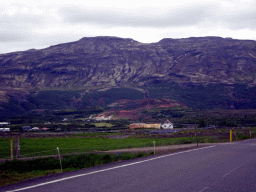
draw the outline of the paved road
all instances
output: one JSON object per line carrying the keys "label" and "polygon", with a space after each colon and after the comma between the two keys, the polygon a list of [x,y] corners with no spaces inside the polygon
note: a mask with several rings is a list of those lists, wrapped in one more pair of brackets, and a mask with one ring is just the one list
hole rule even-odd
{"label": "paved road", "polygon": [[27,191],[25,192],[59,191],[63,192],[70,191],[97,191],[101,192],[139,191],[172,191],[191,192],[195,191],[200,192],[233,191],[256,191],[256,139],[246,141],[223,144],[219,144],[165,155],[145,158],[103,166],[66,173],[40,179],[36,179],[18,184],[0,188],[0,191]]}

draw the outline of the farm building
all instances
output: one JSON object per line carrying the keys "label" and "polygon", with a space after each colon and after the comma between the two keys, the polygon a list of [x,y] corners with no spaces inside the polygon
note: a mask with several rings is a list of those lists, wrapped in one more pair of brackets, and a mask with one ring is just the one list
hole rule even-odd
{"label": "farm building", "polygon": [[7,122],[0,122],[0,127],[9,125],[11,123]]}
{"label": "farm building", "polygon": [[10,128],[0,128],[0,132],[10,132]]}
{"label": "farm building", "polygon": [[146,128],[159,129],[173,129],[173,126],[174,124],[168,120],[165,121],[165,122],[161,124],[159,123],[151,123],[145,124],[147,123],[134,123],[129,125],[130,130],[131,129],[144,128],[148,129]]}
{"label": "farm building", "polygon": [[44,127],[39,130],[45,131],[49,131],[50,129],[51,128]]}
{"label": "farm building", "polygon": [[37,127],[33,127],[30,131],[39,131],[41,130]]}
{"label": "farm building", "polygon": [[28,131],[32,129],[31,126],[22,126],[22,130],[24,131]]}
{"label": "farm building", "polygon": [[173,123],[168,120],[166,120],[161,126],[162,129],[173,129]]}
{"label": "farm building", "polygon": [[160,129],[161,125],[162,124],[154,123],[147,124],[145,123],[132,123],[134,124],[130,124],[129,127],[131,129],[144,128],[149,129],[147,128],[151,129],[149,128],[156,129]]}
{"label": "farm building", "polygon": [[110,116],[106,116],[103,114],[104,115],[99,115],[93,118],[94,120],[98,121],[102,121],[111,120],[112,119],[112,115]]}

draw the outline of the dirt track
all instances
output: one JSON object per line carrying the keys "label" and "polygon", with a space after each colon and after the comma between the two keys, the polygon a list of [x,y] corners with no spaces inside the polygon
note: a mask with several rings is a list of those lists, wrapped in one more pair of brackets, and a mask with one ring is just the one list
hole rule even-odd
{"label": "dirt track", "polygon": [[[188,144],[176,145],[160,146],[155,148],[156,154],[160,154],[170,152],[195,148],[197,147],[197,144],[195,143],[191,144]],[[124,153],[130,153],[147,152],[152,152],[154,151],[154,147],[142,147],[144,148],[139,148],[121,149],[117,150],[101,151],[97,151],[100,153],[119,153],[117,152]],[[198,145],[199,149],[201,147],[213,145],[215,143],[199,143]]]}

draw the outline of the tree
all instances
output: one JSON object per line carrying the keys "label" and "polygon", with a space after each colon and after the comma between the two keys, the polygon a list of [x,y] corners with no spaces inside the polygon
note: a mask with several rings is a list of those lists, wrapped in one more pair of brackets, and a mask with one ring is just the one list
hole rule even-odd
{"label": "tree", "polygon": [[198,127],[200,128],[201,127],[205,127],[206,125],[206,124],[202,118],[201,120],[200,118]]}

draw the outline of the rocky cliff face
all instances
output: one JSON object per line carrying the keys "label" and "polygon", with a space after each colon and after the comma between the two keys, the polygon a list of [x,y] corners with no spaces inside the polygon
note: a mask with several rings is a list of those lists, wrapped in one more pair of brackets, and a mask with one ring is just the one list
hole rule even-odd
{"label": "rocky cliff face", "polygon": [[113,37],[96,37],[94,38],[83,38],[76,42],[62,44],[39,50],[31,50],[0,55],[0,83],[1,89],[11,89],[18,88],[43,90],[48,88],[59,89],[95,89],[113,87],[135,87],[144,85],[153,80],[183,83],[191,82],[196,84],[201,83],[205,84],[216,83],[234,84],[243,82],[252,85],[256,85],[256,77],[254,72],[256,68],[256,42],[243,40],[225,39],[217,37],[210,37],[179,39],[163,39],[157,43],[147,44],[140,43],[130,39],[125,39]]}
{"label": "rocky cliff face", "polygon": [[[168,94],[173,93],[168,97],[177,99],[181,98],[180,94],[187,94],[183,99],[185,101],[191,101],[191,94],[187,93],[183,85],[216,85],[221,84],[226,86],[223,93],[234,100],[240,101],[242,99],[247,102],[248,98],[241,95],[235,96],[232,87],[240,83],[251,86],[256,86],[256,42],[248,40],[237,40],[228,38],[212,37],[191,38],[179,39],[164,39],[156,43],[144,44],[133,40],[114,37],[96,37],[92,38],[83,38],[78,41],[69,43],[52,46],[48,48],[39,50],[31,50],[0,55],[0,103],[7,103],[11,98],[19,101],[23,101],[30,97],[31,93],[46,90],[80,90],[81,98],[88,92],[113,88],[132,88],[144,92],[146,98],[148,98],[148,94],[155,94],[154,89],[159,90],[156,92],[161,92],[163,86],[157,85],[173,82],[183,87],[178,95],[169,85],[162,90],[170,89]],[[250,94],[246,87],[243,87],[243,92]],[[228,106],[233,106],[235,102],[226,102]],[[200,92],[199,88],[196,88],[197,96]],[[215,100],[219,100],[223,97],[219,97]],[[161,96],[165,95],[164,91]],[[216,89],[219,90],[218,85]]]}
{"label": "rocky cliff face", "polygon": [[245,41],[229,39],[225,39],[217,37],[206,37],[202,38],[193,38],[177,40],[164,39],[158,43],[169,53],[172,54],[175,61],[173,66],[171,68],[171,74],[183,76],[189,81],[195,83],[222,83],[226,84],[245,83],[255,85],[255,74],[254,74],[256,58],[256,41]]}

